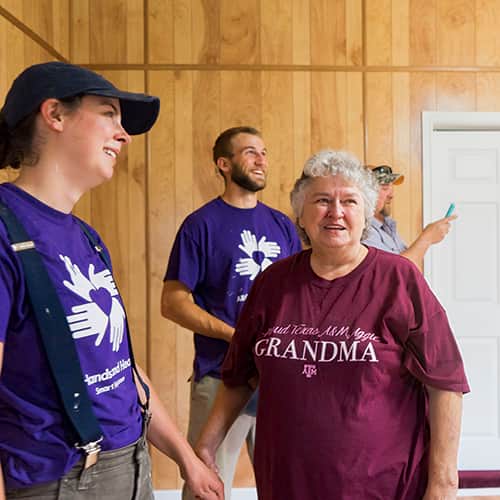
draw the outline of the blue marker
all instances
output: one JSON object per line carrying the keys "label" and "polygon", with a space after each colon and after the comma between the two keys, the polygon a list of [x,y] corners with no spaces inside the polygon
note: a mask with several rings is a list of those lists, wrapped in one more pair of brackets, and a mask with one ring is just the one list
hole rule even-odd
{"label": "blue marker", "polygon": [[453,213],[455,208],[455,204],[452,202],[449,206],[449,207],[445,215],[445,218],[450,217]]}

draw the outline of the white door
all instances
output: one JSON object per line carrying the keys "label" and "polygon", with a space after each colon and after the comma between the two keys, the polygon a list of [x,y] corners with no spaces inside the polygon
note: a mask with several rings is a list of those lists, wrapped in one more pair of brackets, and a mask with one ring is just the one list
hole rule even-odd
{"label": "white door", "polygon": [[[449,130],[453,121],[448,118],[446,127],[430,126],[424,118],[424,223],[443,217],[450,203],[454,201],[458,218],[453,224],[453,229],[445,241],[433,247],[426,258],[425,273],[434,291],[446,309],[461,349],[472,392],[464,397],[464,411],[459,459],[460,469],[500,469],[500,414],[499,410],[500,364],[500,127],[496,130]],[[476,115],[494,115],[478,113]]]}

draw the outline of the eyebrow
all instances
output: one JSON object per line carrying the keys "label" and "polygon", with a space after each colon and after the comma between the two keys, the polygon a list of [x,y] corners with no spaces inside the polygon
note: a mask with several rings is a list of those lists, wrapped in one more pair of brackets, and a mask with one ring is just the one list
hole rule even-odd
{"label": "eyebrow", "polygon": [[[321,196],[332,197],[330,192],[314,192],[310,194],[313,196]],[[361,195],[357,192],[353,190],[354,191],[347,191],[342,194],[342,196],[356,196],[360,197]]]}
{"label": "eyebrow", "polygon": [[[258,151],[258,148],[254,146],[246,146],[239,150],[239,152],[243,152],[247,150],[253,150]],[[262,152],[266,152],[267,154],[267,148],[263,148],[261,151]]]}
{"label": "eyebrow", "polygon": [[112,107],[116,114],[120,114],[120,112],[116,105],[114,103],[110,98],[105,98],[107,97],[102,96],[100,102],[101,105],[108,105]]}

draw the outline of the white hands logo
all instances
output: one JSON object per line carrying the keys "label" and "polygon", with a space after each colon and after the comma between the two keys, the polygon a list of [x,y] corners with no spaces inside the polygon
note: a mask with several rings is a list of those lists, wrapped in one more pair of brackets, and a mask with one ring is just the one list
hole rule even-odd
{"label": "white hands logo", "polygon": [[[123,340],[125,325],[125,312],[120,302],[117,298],[118,292],[111,273],[108,269],[95,274],[95,266],[90,263],[88,271],[88,278],[82,273],[77,265],[72,263],[70,257],[59,255],[64,264],[71,280],[64,280],[63,284],[71,291],[86,301],[85,303],[72,307],[72,314],[67,317],[70,329],[75,339],[83,338],[96,335],[95,345],[100,347],[109,323],[110,341],[113,351],[118,351]],[[91,293],[100,290],[107,292],[111,298],[111,306],[109,315],[97,304],[92,300]]]}
{"label": "white hands logo", "polygon": [[242,276],[249,276],[251,281],[255,279],[259,272],[267,268],[272,263],[271,259],[276,257],[281,253],[281,248],[276,242],[266,241],[266,236],[262,236],[258,242],[256,236],[248,230],[242,230],[241,236],[242,243],[237,246],[249,257],[240,258],[234,270]]}

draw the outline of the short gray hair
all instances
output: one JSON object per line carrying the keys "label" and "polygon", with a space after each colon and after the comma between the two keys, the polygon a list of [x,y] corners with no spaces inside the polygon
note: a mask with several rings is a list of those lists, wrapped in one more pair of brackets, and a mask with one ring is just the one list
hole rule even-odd
{"label": "short gray hair", "polygon": [[303,228],[299,226],[298,220],[302,215],[306,190],[315,177],[339,176],[349,183],[357,187],[360,191],[364,201],[365,219],[365,227],[361,238],[365,238],[370,219],[373,216],[378,198],[379,186],[373,174],[361,164],[355,156],[345,151],[337,151],[326,149],[316,153],[306,161],[301,177],[296,180],[294,187],[290,194],[291,205],[294,213],[299,234],[305,243],[309,245],[310,241]]}

